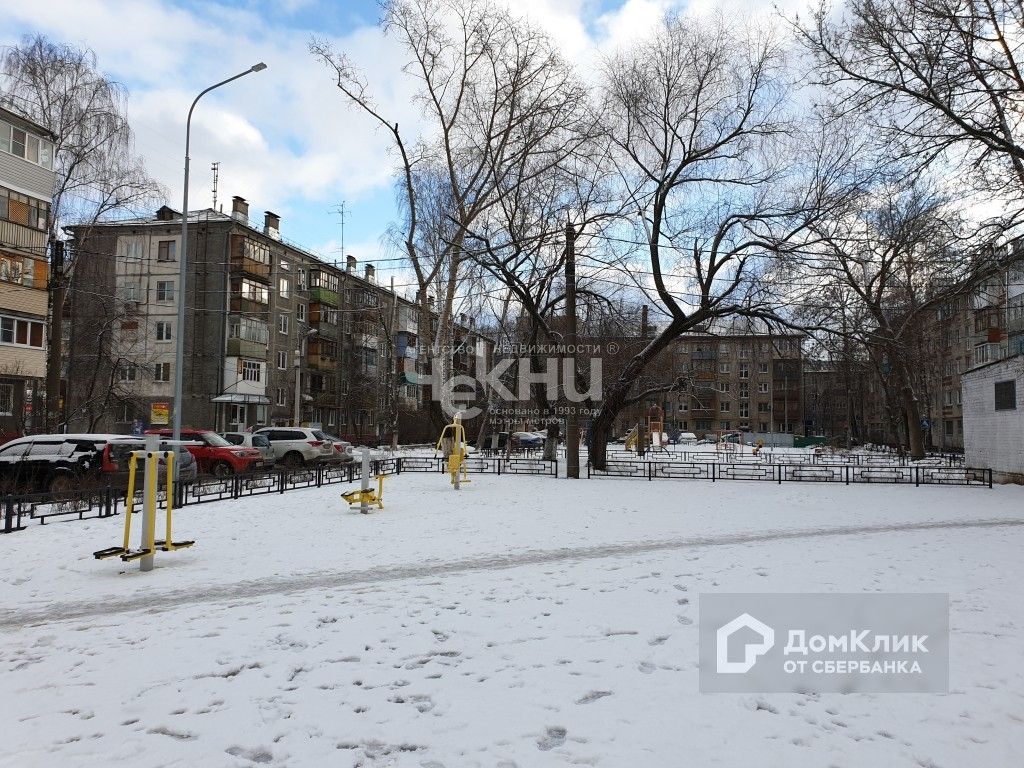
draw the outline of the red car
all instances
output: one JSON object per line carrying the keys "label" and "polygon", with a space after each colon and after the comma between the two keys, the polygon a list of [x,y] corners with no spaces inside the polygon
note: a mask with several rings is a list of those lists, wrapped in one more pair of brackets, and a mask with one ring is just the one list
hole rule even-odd
{"label": "red car", "polygon": [[[212,430],[181,429],[181,440],[198,442],[202,444],[185,446],[197,461],[199,472],[222,476],[247,472],[261,468],[263,464],[263,457],[259,450],[233,445]],[[155,434],[169,439],[173,434],[172,429],[150,429],[145,434]]]}

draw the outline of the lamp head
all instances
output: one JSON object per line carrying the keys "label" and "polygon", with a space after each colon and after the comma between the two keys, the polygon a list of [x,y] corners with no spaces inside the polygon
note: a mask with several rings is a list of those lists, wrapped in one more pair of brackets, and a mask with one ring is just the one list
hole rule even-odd
{"label": "lamp head", "polygon": [[260,62],[251,67],[251,72],[258,72],[263,70],[267,68],[267,64]]}

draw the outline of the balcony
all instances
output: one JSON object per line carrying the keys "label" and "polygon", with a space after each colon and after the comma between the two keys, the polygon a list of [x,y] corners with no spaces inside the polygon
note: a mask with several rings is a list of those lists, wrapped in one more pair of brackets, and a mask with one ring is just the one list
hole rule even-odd
{"label": "balcony", "polygon": [[314,302],[318,302],[323,303],[335,308],[340,307],[340,304],[338,292],[329,290],[323,287],[315,286],[310,288],[309,292],[310,300]]}
{"label": "balcony", "polygon": [[267,360],[268,353],[268,349],[267,345],[238,338],[229,338],[227,342],[227,356],[232,357],[239,357],[263,360]]}
{"label": "balcony", "polygon": [[266,283],[270,282],[270,273],[271,269],[269,263],[263,263],[250,258],[247,258],[237,252],[232,254],[230,261],[230,268],[233,274],[240,274],[251,277]]}
{"label": "balcony", "polygon": [[243,313],[259,315],[265,317],[269,309],[268,305],[250,299],[244,298],[239,293],[232,293],[230,296],[230,311],[234,313]]}
{"label": "balcony", "polygon": [[313,353],[307,354],[307,367],[313,370],[324,371],[335,371],[338,367],[338,362],[336,357]]}

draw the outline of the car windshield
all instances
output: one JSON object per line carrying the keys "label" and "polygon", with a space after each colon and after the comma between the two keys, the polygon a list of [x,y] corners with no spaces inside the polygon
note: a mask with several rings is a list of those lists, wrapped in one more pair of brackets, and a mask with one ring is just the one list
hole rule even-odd
{"label": "car windshield", "polygon": [[212,432],[205,432],[200,435],[206,444],[212,447],[228,447],[232,444],[216,433]]}
{"label": "car windshield", "polygon": [[262,448],[271,446],[268,440],[264,435],[252,435],[252,444],[254,447],[258,447]]}
{"label": "car windshield", "polygon": [[318,430],[312,430],[313,435],[319,440],[331,440],[331,438],[322,432]]}
{"label": "car windshield", "polygon": [[231,433],[222,435],[228,442],[234,445],[242,445],[244,441],[244,437],[242,435]]}

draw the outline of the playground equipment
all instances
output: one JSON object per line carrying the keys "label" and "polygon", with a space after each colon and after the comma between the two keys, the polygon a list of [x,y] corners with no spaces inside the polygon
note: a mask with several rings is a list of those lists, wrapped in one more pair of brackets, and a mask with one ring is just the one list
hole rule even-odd
{"label": "playground equipment", "polygon": [[[93,553],[96,560],[119,556],[125,562],[140,560],[140,571],[153,570],[155,551],[169,552],[193,546],[195,542],[191,540],[174,542],[172,537],[173,483],[176,463],[174,451],[159,451],[159,436],[151,436],[146,442],[146,449],[134,451],[130,453],[123,540],[122,546],[103,549]],[[130,549],[131,526],[134,509],[137,472],[139,458],[144,458],[143,485],[143,504],[142,527],[138,549]],[[165,537],[159,540],[155,538],[158,485],[158,467],[161,457],[166,463],[166,482]]]}
{"label": "playground equipment", "polygon": [[383,493],[384,474],[376,474],[377,490],[373,491],[369,486],[370,452],[369,447],[363,447],[362,454],[361,489],[346,492],[341,494],[342,498],[349,503],[351,509],[358,504],[362,514],[368,514],[370,504],[376,504],[379,509],[383,509],[382,497]]}
{"label": "playground equipment", "polygon": [[647,452],[660,451],[667,452],[663,415],[661,407],[655,405],[648,408],[645,419],[646,425],[638,424],[631,429],[625,438],[624,447],[626,451],[636,451],[640,456]]}
{"label": "playground equipment", "polygon": [[626,436],[624,447],[626,451],[630,451],[635,450],[638,439],[638,426],[634,426]]}
{"label": "playground equipment", "polygon": [[445,425],[434,452],[441,451],[447,462],[447,466],[453,488],[459,491],[461,482],[469,482],[466,461],[468,450],[465,434],[465,429],[461,421],[461,413],[456,413],[451,424]]}

